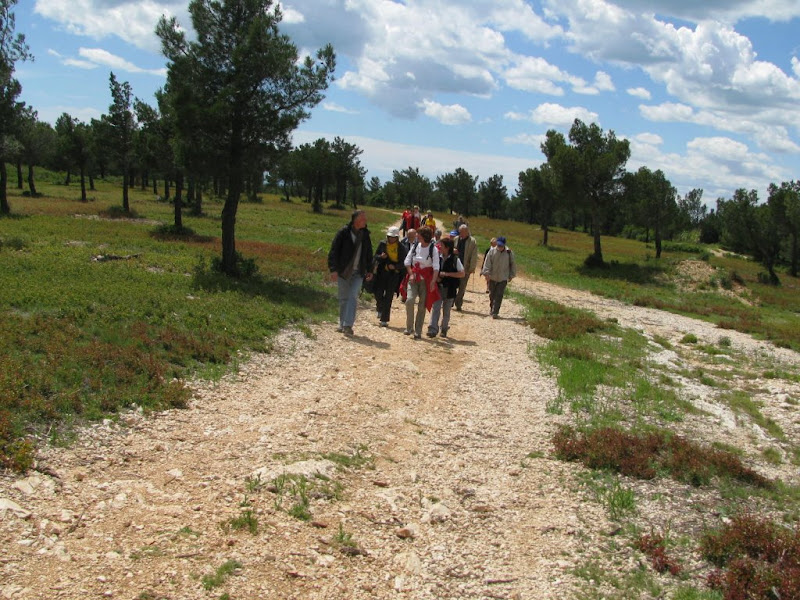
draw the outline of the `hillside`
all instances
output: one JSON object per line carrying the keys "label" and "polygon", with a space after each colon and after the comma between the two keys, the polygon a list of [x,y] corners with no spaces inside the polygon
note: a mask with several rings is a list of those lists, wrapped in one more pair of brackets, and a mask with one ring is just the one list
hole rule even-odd
{"label": "hillside", "polygon": [[[551,439],[560,424],[571,423],[570,413],[548,410],[560,394],[555,376],[535,360],[535,349],[548,343],[523,322],[521,305],[507,298],[499,320],[489,320],[481,282],[470,284],[463,313],[454,313],[449,339],[415,340],[403,335],[404,307],[396,302],[389,329],[378,328],[373,310],[361,308],[354,338],[343,337],[329,324],[312,327],[312,336],[286,330],[275,340],[273,353],[257,355],[219,383],[196,382],[191,408],[144,417],[135,412],[87,429],[68,448],[42,448],[37,473],[0,479],[0,581],[0,597],[17,599],[52,598],[470,598],[662,597],[687,584],[703,590],[707,568],[687,544],[678,551],[688,576],[683,580],[653,572],[630,542],[629,528],[666,530],[691,540],[720,516],[719,507],[726,504],[715,486],[694,487],[665,478],[643,481],[620,478],[625,488],[635,492],[637,510],[623,520],[609,512],[598,491],[600,483],[583,466],[554,459]],[[762,449],[776,444],[760,428],[714,400],[714,393],[686,375],[703,363],[701,353],[676,347],[688,333],[701,343],[716,344],[722,333],[708,323],[520,278],[511,288],[589,310],[662,342],[650,346],[649,364],[685,381],[680,395],[703,409],[675,426],[708,444],[717,440],[742,449],[745,461],[763,474],[797,486],[797,469],[787,460],[771,463],[762,459]],[[785,379],[747,379],[736,376],[729,381],[763,402],[762,411],[781,427],[790,441],[799,437],[796,407],[800,385]],[[798,373],[799,355],[727,330],[735,367],[762,374],[768,367]]]}

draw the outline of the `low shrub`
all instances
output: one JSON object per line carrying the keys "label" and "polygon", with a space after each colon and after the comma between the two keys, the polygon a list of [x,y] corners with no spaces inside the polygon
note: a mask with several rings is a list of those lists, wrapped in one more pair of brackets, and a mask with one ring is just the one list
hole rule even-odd
{"label": "low shrub", "polygon": [[704,533],[700,543],[702,557],[718,567],[708,578],[709,587],[722,592],[725,599],[800,598],[800,528],[788,529],[770,521],[747,514],[741,514],[732,518],[730,522],[719,529]]}
{"label": "low shrub", "polygon": [[659,573],[664,573],[668,572],[675,576],[681,575],[682,569],[680,564],[673,558],[668,555],[666,551],[666,541],[663,535],[653,532],[649,534],[645,534],[641,536],[635,541],[634,546],[650,558],[652,567]]}
{"label": "low shrub", "polygon": [[557,457],[564,460],[582,463],[590,468],[606,470],[641,479],[651,479],[660,473],[667,473],[676,480],[696,486],[708,484],[713,476],[729,478],[760,488],[770,488],[773,482],[744,465],[738,457],[728,451],[700,446],[684,438],[657,431],[637,434],[610,427],[597,428],[582,433],[565,425],[559,429],[552,439]]}

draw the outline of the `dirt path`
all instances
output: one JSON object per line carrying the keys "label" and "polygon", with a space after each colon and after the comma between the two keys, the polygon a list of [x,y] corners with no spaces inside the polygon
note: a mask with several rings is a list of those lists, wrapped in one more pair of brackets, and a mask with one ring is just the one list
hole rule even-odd
{"label": "dirt path", "polygon": [[[576,582],[572,567],[614,527],[598,504],[586,501],[576,490],[577,466],[548,459],[551,436],[562,418],[545,413],[545,404],[558,393],[554,381],[529,354],[542,341],[522,322],[519,306],[507,298],[499,320],[489,319],[482,281],[469,285],[463,313],[454,313],[449,338],[415,340],[403,335],[404,306],[395,304],[389,329],[378,328],[373,310],[360,309],[354,338],[345,338],[330,325],[314,328],[314,340],[292,331],[279,336],[274,354],[256,356],[219,384],[200,384],[192,408],[144,418],[135,413],[92,428],[69,448],[45,448],[40,461],[52,474],[0,478],[0,599],[105,598],[145,599],[244,598],[569,598]],[[512,285],[567,303],[587,303],[602,316],[615,316],[622,324],[674,333],[685,326],[652,313],[521,279]],[[309,474],[304,490],[287,481],[283,488],[267,486],[285,470]],[[219,586],[204,578],[232,559],[241,566]],[[247,513],[259,528],[256,535],[224,526]],[[287,513],[306,494],[311,521],[300,520]],[[349,468],[335,468],[349,456]]]}

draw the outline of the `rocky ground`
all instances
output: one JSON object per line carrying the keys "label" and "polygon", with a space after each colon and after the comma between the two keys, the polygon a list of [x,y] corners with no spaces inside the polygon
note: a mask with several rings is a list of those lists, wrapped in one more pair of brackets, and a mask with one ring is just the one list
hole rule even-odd
{"label": "rocky ground", "polygon": [[[135,412],[82,431],[70,447],[41,449],[38,470],[24,477],[0,476],[0,599],[90,598],[161,599],[228,598],[569,598],[588,583],[580,568],[596,558],[620,574],[640,566],[643,557],[626,544],[608,545],[620,528],[582,483],[586,469],[552,459],[550,437],[570,416],[547,414],[545,405],[559,394],[554,378],[533,358],[532,349],[545,342],[523,323],[520,306],[507,298],[499,320],[490,319],[482,281],[469,284],[463,313],[454,313],[449,338],[415,340],[404,335],[404,306],[395,304],[389,328],[379,328],[373,310],[361,309],[352,339],[335,332],[331,324],[313,328],[312,337],[293,330],[279,335],[273,354],[252,356],[236,373],[216,383],[196,382],[192,407],[145,417]],[[599,316],[676,343],[689,331],[711,344],[727,335],[740,363],[780,365],[797,372],[798,355],[698,321],[520,278],[511,288],[595,311]],[[714,391],[682,375],[699,357],[653,344],[653,364],[684,378],[685,395],[709,410],[684,426],[709,437],[740,445],[754,462],[765,445],[776,445],[765,434],[713,402]],[[673,482],[629,483],[638,492],[640,522],[699,528],[705,515],[699,508],[715,501],[714,493],[692,492],[692,510],[685,510],[688,490]],[[800,389],[786,380],[741,381],[765,402],[764,411],[784,428],[789,439],[799,439],[796,406]],[[757,464],[765,473],[797,484],[797,469],[787,461],[779,465]]]}

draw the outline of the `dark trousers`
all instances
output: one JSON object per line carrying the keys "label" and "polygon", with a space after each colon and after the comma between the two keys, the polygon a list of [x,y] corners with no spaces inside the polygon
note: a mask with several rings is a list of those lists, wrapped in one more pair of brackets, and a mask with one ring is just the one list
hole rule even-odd
{"label": "dark trousers", "polygon": [[490,309],[491,314],[498,315],[502,303],[504,292],[508,283],[507,280],[499,281],[489,280],[489,287]]}
{"label": "dark trousers", "polygon": [[468,282],[471,276],[471,273],[465,273],[465,276],[459,280],[459,285],[456,297],[454,303],[457,309],[461,309],[463,302],[464,297]]}
{"label": "dark trousers", "polygon": [[380,313],[380,321],[387,322],[390,320],[390,312],[394,296],[398,289],[400,278],[397,273],[387,272],[379,272],[377,276],[375,288],[375,295],[377,311]]}

